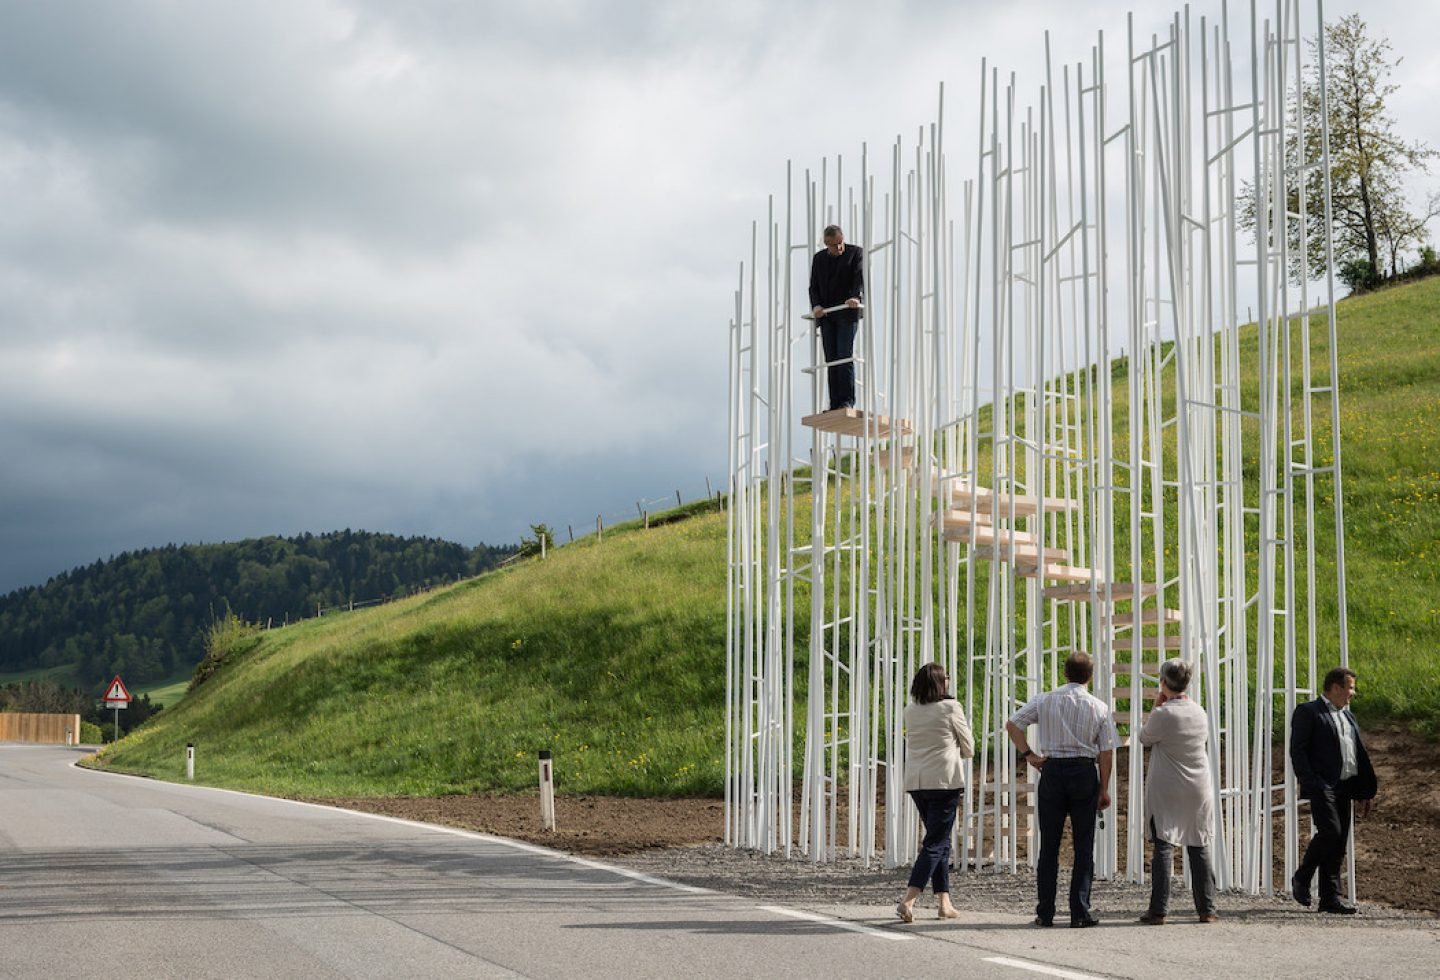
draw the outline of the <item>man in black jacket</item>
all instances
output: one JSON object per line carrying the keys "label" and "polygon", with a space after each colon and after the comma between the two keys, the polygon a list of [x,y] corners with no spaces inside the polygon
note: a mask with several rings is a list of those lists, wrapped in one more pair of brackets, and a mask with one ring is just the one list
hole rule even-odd
{"label": "man in black jacket", "polygon": [[[824,249],[816,253],[812,261],[809,294],[814,320],[820,332],[826,362],[831,364],[827,373],[830,410],[854,407],[855,400],[853,351],[864,292],[862,248],[846,244],[842,229],[837,225],[829,225],[823,231]],[[848,308],[827,313],[825,309],[843,305]],[[833,363],[844,359],[843,365]]]}
{"label": "man in black jacket", "polygon": [[1356,908],[1340,899],[1340,870],[1350,830],[1352,802],[1361,817],[1367,816],[1378,787],[1375,774],[1354,716],[1346,709],[1355,693],[1356,674],[1347,667],[1337,667],[1326,673],[1322,697],[1295,707],[1291,722],[1290,759],[1303,798],[1309,799],[1315,833],[1291,882],[1293,896],[1302,906],[1311,906],[1311,879],[1319,870],[1320,912],[1354,915]]}

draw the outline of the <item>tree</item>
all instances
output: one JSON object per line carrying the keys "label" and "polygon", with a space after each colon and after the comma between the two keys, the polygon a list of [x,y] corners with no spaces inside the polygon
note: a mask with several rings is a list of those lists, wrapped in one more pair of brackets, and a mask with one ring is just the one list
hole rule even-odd
{"label": "tree", "polygon": [[[1403,175],[1424,170],[1437,151],[1420,142],[1408,142],[1398,135],[1386,103],[1399,86],[1388,79],[1402,59],[1392,56],[1389,40],[1372,38],[1359,15],[1351,15],[1325,26],[1325,85],[1328,107],[1334,257],[1337,267],[1348,267],[1356,285],[1375,284],[1382,276],[1398,274],[1401,254],[1425,244],[1427,221],[1440,214],[1440,196],[1430,196],[1422,213],[1411,212],[1403,190]],[[1324,170],[1318,166],[1308,169],[1303,188],[1309,220],[1305,231],[1303,271],[1301,267],[1301,229],[1292,221],[1286,221],[1291,275],[1297,278],[1305,271],[1318,278],[1327,272],[1324,245]],[[1319,162],[1322,148],[1321,81],[1314,43],[1299,98],[1305,121],[1303,159],[1297,135],[1287,137],[1286,155],[1289,166]],[[1242,223],[1253,231],[1257,222],[1252,188],[1239,203]],[[1292,214],[1298,211],[1300,187],[1291,187],[1287,208]]]}
{"label": "tree", "polygon": [[520,553],[524,556],[534,556],[553,549],[555,545],[553,533],[544,522],[529,527],[534,537],[522,538]]}

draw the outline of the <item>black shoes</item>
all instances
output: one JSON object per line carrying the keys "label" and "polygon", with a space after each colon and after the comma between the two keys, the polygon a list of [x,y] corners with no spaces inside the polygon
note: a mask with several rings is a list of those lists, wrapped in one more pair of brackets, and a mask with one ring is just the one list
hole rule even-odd
{"label": "black shoes", "polygon": [[1354,906],[1337,899],[1329,901],[1322,901],[1318,908],[1319,912],[1324,913],[1343,915],[1355,915],[1358,909]]}
{"label": "black shoes", "polygon": [[1291,882],[1292,896],[1298,903],[1307,908],[1312,905],[1309,877],[1302,879],[1301,874],[1298,870],[1292,877]]}
{"label": "black shoes", "polygon": [[1070,925],[1071,928],[1085,928],[1097,926],[1101,923],[1099,920],[1087,914],[1084,918],[1072,918]]}
{"label": "black shoes", "polygon": [[1037,915],[1031,924],[1032,926],[1039,927],[1049,928],[1053,926],[1053,921],[1054,920]]}

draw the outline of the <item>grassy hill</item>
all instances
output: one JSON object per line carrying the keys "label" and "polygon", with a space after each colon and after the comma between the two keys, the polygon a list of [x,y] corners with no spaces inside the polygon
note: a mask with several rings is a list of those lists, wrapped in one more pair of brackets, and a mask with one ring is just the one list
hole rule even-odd
{"label": "grassy hill", "polygon": [[182,774],[185,742],[197,744],[197,769],[208,783],[280,792],[343,795],[438,794],[533,787],[537,749],[555,751],[557,782],[568,792],[694,795],[712,791],[721,784],[724,686],[724,517],[711,513],[657,528],[612,531],[550,552],[550,557],[378,608],[333,616],[239,638],[221,670],[105,756],[105,765],[170,777]]}
{"label": "grassy hill", "polygon": [[[722,780],[725,604],[724,517],[697,507],[691,519],[646,531],[634,526],[556,549],[548,557],[402,602],[239,638],[221,671],[104,756],[103,765],[179,778],[186,741],[197,742],[198,773],[206,782],[285,793],[320,795],[437,794],[530,788],[535,782],[535,749],[555,750],[557,785],[564,792],[678,795],[717,793]],[[1340,307],[1341,387],[1352,663],[1361,674],[1356,710],[1370,719],[1394,718],[1434,732],[1440,720],[1440,378],[1440,278],[1347,300]]]}

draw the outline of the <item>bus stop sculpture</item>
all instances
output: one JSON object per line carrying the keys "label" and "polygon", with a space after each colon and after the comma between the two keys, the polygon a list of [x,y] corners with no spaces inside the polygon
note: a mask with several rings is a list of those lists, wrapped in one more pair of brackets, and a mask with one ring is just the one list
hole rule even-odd
{"label": "bus stop sculpture", "polygon": [[[1115,764],[1124,814],[1097,834],[1097,873],[1144,878],[1142,756],[1129,745],[1154,695],[1159,663],[1179,655],[1197,668],[1192,689],[1208,710],[1216,799],[1215,869],[1220,887],[1271,893],[1278,848],[1286,882],[1296,867],[1301,830],[1288,762],[1273,757],[1296,701],[1313,693],[1326,666],[1348,661],[1333,279],[1317,286],[1286,275],[1309,266],[1303,229],[1317,217],[1329,228],[1331,200],[1307,196],[1306,173],[1329,166],[1320,4],[1283,0],[1196,18],[1187,7],[1155,35],[1099,36],[1081,60],[1060,62],[1046,35],[1044,80],[1028,89],[986,62],[978,74],[978,131],[966,134],[969,179],[952,195],[943,111],[911,141],[787,175],[739,270],[730,334],[726,842],[821,862],[843,855],[904,865],[917,848],[916,823],[903,797],[903,709],[910,675],[933,659],[958,680],[978,744],[955,835],[960,869],[1011,869],[1034,860],[1034,781],[1003,738],[1003,720],[1033,693],[1054,686],[1065,653],[1082,648],[1096,656],[1094,692],[1112,706],[1125,743]],[[824,365],[803,293],[809,261],[829,222],[865,248],[867,303],[856,351],[857,409],[822,413]],[[1295,94],[1311,78],[1322,80],[1319,111]],[[1254,233],[1238,221],[1242,197],[1253,204]]]}

